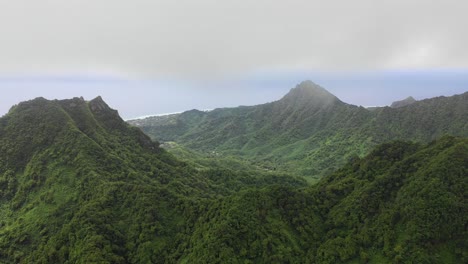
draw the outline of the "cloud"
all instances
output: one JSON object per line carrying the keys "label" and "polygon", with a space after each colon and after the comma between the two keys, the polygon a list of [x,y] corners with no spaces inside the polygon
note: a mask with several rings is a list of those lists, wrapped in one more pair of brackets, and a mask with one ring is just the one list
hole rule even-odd
{"label": "cloud", "polygon": [[201,0],[197,1],[115,0],[46,0],[38,1],[17,0],[13,1],[2,1],[0,11],[0,32],[1,36],[0,55],[0,74],[26,73],[40,74],[58,72],[119,74],[136,77],[152,77],[171,76],[208,79],[229,75],[240,75],[260,69],[315,70],[375,70],[401,68],[451,68],[468,67],[468,38],[464,26],[468,24],[468,19],[464,11],[468,9],[468,2],[451,0],[437,1],[405,0],[311,1],[292,0],[288,1],[243,0],[229,1]]}

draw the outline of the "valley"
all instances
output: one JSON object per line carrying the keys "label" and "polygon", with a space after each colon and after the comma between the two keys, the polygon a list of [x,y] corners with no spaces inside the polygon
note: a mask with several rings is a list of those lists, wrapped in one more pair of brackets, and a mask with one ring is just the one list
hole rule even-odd
{"label": "valley", "polygon": [[325,89],[310,81],[303,81],[278,101],[255,106],[245,106],[234,108],[220,108],[208,112],[192,110],[177,114],[128,121],[129,123],[140,128],[154,140],[162,142],[176,142],[180,147],[176,150],[185,149],[198,152],[204,156],[211,157],[213,153],[226,158],[241,160],[245,163],[268,170],[292,173],[314,181],[339,168],[355,156],[362,157],[366,155],[377,145],[394,140],[404,140],[422,142],[429,142],[445,135],[459,136],[464,137],[468,136],[468,93],[447,97],[440,97],[418,101],[402,107],[381,107],[369,109],[344,103]]}
{"label": "valley", "polygon": [[35,99],[15,105],[0,121],[0,262],[5,263],[462,263],[468,260],[466,238],[467,208],[468,142],[466,136],[467,94],[446,98],[429,99],[398,108],[380,108],[372,110],[346,104],[308,82],[300,85],[279,101],[260,106],[213,110],[209,112],[190,111],[177,115],[145,119],[139,125],[154,138],[160,137],[162,145],[126,122],[100,96],[88,102],[81,98],[62,100]]}

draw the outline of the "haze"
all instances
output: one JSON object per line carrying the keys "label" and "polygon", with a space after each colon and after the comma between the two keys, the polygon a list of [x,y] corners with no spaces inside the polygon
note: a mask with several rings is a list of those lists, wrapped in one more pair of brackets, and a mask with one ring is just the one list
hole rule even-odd
{"label": "haze", "polygon": [[278,99],[299,82],[305,79],[310,79],[326,88],[346,102],[365,106],[384,105],[411,95],[418,99],[441,95],[450,95],[466,91],[468,82],[468,35],[464,33],[468,22],[466,1],[384,1],[361,0],[357,1],[206,1],[130,1],[50,0],[36,1],[17,0],[0,2],[0,88],[3,92],[0,101],[0,115],[6,113],[11,105],[39,96],[54,98],[83,96],[88,100],[100,94],[126,118],[192,109],[209,109],[217,107],[258,104]]}

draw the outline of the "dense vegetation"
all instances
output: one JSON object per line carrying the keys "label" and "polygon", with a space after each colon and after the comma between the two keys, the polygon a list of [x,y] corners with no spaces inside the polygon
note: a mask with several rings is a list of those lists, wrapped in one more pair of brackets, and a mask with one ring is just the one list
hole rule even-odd
{"label": "dense vegetation", "polygon": [[[88,102],[78,98],[60,101],[50,101],[39,98],[13,107],[8,114],[0,119],[0,263],[366,263],[466,263],[468,259],[467,231],[468,215],[467,193],[468,157],[468,139],[447,136],[424,145],[398,141],[380,145],[365,157],[351,156],[345,166],[310,187],[301,179],[256,168],[233,159],[196,157],[187,162],[179,161],[137,129],[129,126],[100,97]],[[178,148],[181,156],[190,156],[191,152]]]}
{"label": "dense vegetation", "polygon": [[305,182],[299,179],[270,173],[235,172],[229,169],[220,167],[197,169],[177,160],[153,142],[137,128],[130,127],[98,97],[90,103],[78,98],[61,101],[49,101],[39,98],[13,107],[8,114],[0,119],[0,262],[17,263],[76,263],[130,263],[167,262],[175,262],[181,253],[175,251],[180,240],[186,237],[185,232],[195,204],[237,191],[241,188],[255,188],[279,183],[296,187],[305,186]]}
{"label": "dense vegetation", "polygon": [[268,170],[278,170],[296,173],[303,176],[319,178],[339,168],[355,155],[362,157],[368,154],[375,146],[393,140],[407,140],[427,143],[444,135],[468,136],[468,92],[457,96],[436,98],[414,102],[411,98],[395,104],[394,108],[386,107],[368,109],[344,103],[321,87],[307,80],[299,85],[278,101],[256,106],[218,109],[208,112],[193,110],[180,114],[129,121],[134,125],[139,127],[154,139],[162,142],[175,141],[179,146],[209,156],[215,153],[219,156],[237,159]]}
{"label": "dense vegetation", "polygon": [[467,229],[468,217],[467,191],[468,183],[468,141],[451,137],[445,137],[426,146],[403,142],[394,142],[380,146],[363,159],[356,158],[338,171],[324,178],[316,185],[301,189],[278,186],[267,187],[261,190],[250,190],[215,201],[195,225],[188,254],[184,259],[189,263],[397,263],[466,263],[468,259]]}

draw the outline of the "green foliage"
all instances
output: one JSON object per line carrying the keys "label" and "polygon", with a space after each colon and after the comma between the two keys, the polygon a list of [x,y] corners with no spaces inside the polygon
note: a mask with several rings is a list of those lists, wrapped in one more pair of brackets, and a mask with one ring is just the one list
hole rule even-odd
{"label": "green foliage", "polygon": [[466,263],[468,246],[465,240],[467,235],[465,225],[468,219],[466,196],[468,168],[468,140],[445,137],[426,146],[402,142],[397,142],[381,145],[363,159],[354,159],[343,168],[323,179],[317,184],[308,188],[278,187],[272,186],[257,190],[248,190],[212,201],[196,223],[193,229],[187,254],[182,259],[187,263],[370,263]]}
{"label": "green foliage", "polygon": [[[177,145],[172,148],[186,158],[188,162],[181,162],[138,130],[129,126],[99,98],[87,103],[81,99],[50,101],[41,98],[15,106],[0,122],[0,263],[357,263],[464,263],[468,261],[466,238],[467,211],[468,139],[444,137],[425,145],[397,141],[378,146],[367,156],[348,155],[346,165],[311,186],[299,178],[288,176],[271,168],[265,169],[231,156],[219,156],[215,153],[205,157]],[[221,119],[230,115],[221,111],[216,113]],[[291,158],[301,152],[291,149]]]}
{"label": "green foliage", "polygon": [[200,214],[199,210],[213,199],[232,194],[245,187],[258,188],[279,183],[302,188],[307,185],[302,179],[268,173],[257,174],[251,167],[239,172],[220,166],[194,168],[188,164],[177,160],[137,129],[129,126],[99,98],[87,103],[79,98],[60,101],[49,101],[39,98],[21,104],[11,110],[9,114],[0,119],[0,217],[0,262],[13,263],[129,263],[158,263],[177,262],[183,252],[177,246],[188,239],[186,232]]}
{"label": "green foliage", "polygon": [[377,145],[394,140],[404,140],[420,142],[429,142],[444,135],[468,136],[468,93],[450,97],[442,97],[419,101],[403,107],[395,108],[387,107],[368,109],[347,104],[342,102],[322,88],[310,82],[303,82],[279,101],[251,107],[225,108],[204,112],[194,110],[178,114],[130,121],[130,124],[137,126],[154,139],[163,142],[174,141],[183,147],[196,151],[206,157],[211,157],[214,152],[218,157],[233,158],[267,170],[277,170],[310,178],[319,178],[330,173],[344,165],[353,156],[364,157]]}
{"label": "green foliage", "polygon": [[[449,137],[445,137],[426,146],[421,146],[400,142],[382,145],[365,158],[351,163],[322,181],[312,189],[312,193],[319,194],[324,203],[328,216],[328,243],[336,243],[336,237],[353,240],[346,245],[355,245],[355,251],[348,250],[339,257],[341,261],[354,258],[356,254],[344,258],[346,252],[359,252],[368,258],[373,254],[372,248],[382,252],[384,257],[390,261],[406,263],[454,263],[453,258],[465,263],[467,257],[459,253],[468,250],[463,238],[467,236],[464,224],[468,220],[466,194],[468,166],[468,141]],[[338,256],[334,255],[332,262],[336,262]]]}

